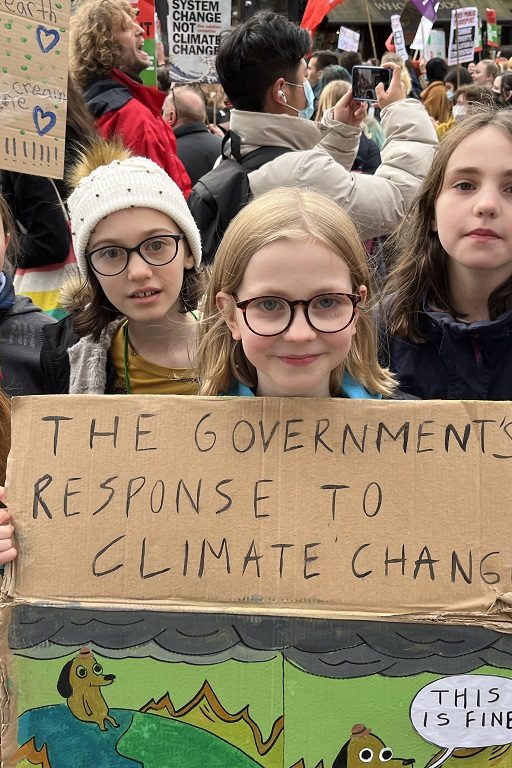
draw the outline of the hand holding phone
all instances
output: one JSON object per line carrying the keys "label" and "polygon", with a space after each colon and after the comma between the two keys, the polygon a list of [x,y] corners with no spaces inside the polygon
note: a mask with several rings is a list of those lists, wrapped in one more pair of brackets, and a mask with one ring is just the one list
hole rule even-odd
{"label": "hand holding phone", "polygon": [[353,98],[358,101],[371,102],[375,102],[378,100],[376,88],[379,83],[383,83],[384,89],[388,88],[391,81],[391,72],[390,68],[361,65],[355,65],[352,71],[352,86]]}

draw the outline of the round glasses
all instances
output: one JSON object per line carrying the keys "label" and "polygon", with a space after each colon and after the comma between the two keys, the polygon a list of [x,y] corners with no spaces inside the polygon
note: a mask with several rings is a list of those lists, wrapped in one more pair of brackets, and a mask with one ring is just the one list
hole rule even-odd
{"label": "round glasses", "polygon": [[95,272],[104,276],[114,276],[124,271],[128,265],[130,255],[135,251],[147,263],[152,266],[163,266],[173,261],[177,254],[179,243],[185,236],[183,233],[175,234],[156,235],[146,239],[134,247],[129,247],[118,245],[111,245],[102,247],[85,254],[87,261]]}
{"label": "round glasses", "polygon": [[261,336],[276,336],[286,331],[291,325],[294,319],[296,305],[303,305],[306,321],[314,330],[324,333],[336,333],[348,327],[354,318],[357,305],[361,300],[361,296],[357,294],[344,293],[319,294],[308,300],[298,300],[290,301],[282,297],[270,296],[263,296],[241,301],[234,295],[236,306],[243,312],[245,323],[254,334]]}

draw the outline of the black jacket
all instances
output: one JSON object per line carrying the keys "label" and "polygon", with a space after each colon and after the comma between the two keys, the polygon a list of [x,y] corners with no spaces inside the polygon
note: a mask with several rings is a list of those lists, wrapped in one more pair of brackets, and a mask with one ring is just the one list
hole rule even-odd
{"label": "black jacket", "polygon": [[494,321],[462,322],[443,312],[435,312],[425,308],[420,315],[420,325],[425,342],[415,343],[401,337],[382,338],[381,349],[381,363],[388,365],[398,378],[400,389],[424,399],[512,400],[512,310],[505,313]]}
{"label": "black jacket", "polygon": [[2,387],[9,396],[43,394],[44,384],[41,372],[39,356],[42,342],[42,333],[45,328],[52,328],[55,324],[54,319],[44,313],[25,296],[16,296],[10,277],[6,275],[6,282],[0,293],[0,370],[2,374]]}
{"label": "black jacket", "polygon": [[1,174],[1,189],[15,220],[20,224],[20,248],[16,258],[19,268],[35,268],[64,262],[69,253],[70,239],[68,224],[62,211],[60,200],[53,183],[47,178],[3,170]]}
{"label": "black jacket", "polygon": [[211,170],[221,153],[221,138],[210,133],[206,125],[200,122],[196,122],[174,128],[177,145],[177,153],[189,175],[193,186],[200,178]]}
{"label": "black jacket", "polygon": [[352,167],[352,170],[368,174],[374,174],[381,163],[381,157],[379,147],[373,140],[368,138],[364,133],[362,133],[360,139],[357,155]]}

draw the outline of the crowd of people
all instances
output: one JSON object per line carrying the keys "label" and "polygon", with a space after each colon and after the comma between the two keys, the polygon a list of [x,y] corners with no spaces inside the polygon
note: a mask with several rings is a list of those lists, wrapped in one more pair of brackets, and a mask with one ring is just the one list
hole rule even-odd
{"label": "crowd of people", "polygon": [[[84,0],[72,20],[70,89],[76,106],[69,112],[76,128],[67,132],[66,178],[54,196],[66,200],[60,230],[37,229],[33,177],[3,173],[0,211],[0,484],[4,479],[9,436],[9,397],[34,394],[149,394],[328,397],[364,399],[512,399],[512,227],[512,73],[488,60],[450,70],[441,58],[414,65],[388,52],[380,63],[392,70],[389,88],[377,85],[375,105],[353,99],[349,73],[362,59],[355,53],[311,52],[310,34],[276,13],[262,12],[222,35],[216,63],[226,109],[219,108],[218,89],[208,95],[196,86],[173,87],[169,93],[143,87],[139,75],[150,62],[142,47],[143,33],[127,0]],[[242,165],[250,156],[253,162],[245,174],[251,194],[239,202],[214,253],[204,253],[205,236],[186,201],[206,174]],[[47,264],[53,246],[68,251],[70,237],[76,266],[61,288],[62,319],[57,320],[15,290],[13,276],[26,259]],[[0,509],[0,564],[16,557],[14,528],[7,509]],[[227,135],[206,112],[211,97],[230,125]]]}

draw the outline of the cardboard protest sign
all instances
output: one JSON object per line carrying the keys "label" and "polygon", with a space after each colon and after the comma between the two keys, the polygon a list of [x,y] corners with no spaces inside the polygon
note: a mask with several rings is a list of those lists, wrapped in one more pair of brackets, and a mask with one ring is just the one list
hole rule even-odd
{"label": "cardboard protest sign", "polygon": [[404,61],[408,59],[408,55],[406,47],[405,42],[403,31],[401,24],[399,15],[392,15],[390,19],[393,34],[393,38],[396,50],[398,54]]}
{"label": "cardboard protest sign", "polygon": [[2,768],[90,768],[205,768],[361,768],[417,766],[435,768],[510,768],[512,757],[512,624],[510,620],[511,549],[508,514],[512,452],[512,413],[507,402],[400,402],[262,398],[246,399],[157,396],[70,396],[21,398],[14,401],[13,449],[9,459],[7,496],[15,517],[20,557],[4,578],[0,608],[0,727]]}
{"label": "cardboard protest sign", "polygon": [[337,46],[340,50],[347,51],[353,51],[357,52],[359,48],[360,33],[354,30],[342,26],[341,28],[340,26]]}
{"label": "cardboard protest sign", "polygon": [[479,26],[477,8],[472,7],[470,8],[460,8],[452,11],[449,40],[448,55],[448,64],[451,65],[473,61],[476,39],[476,33]]}
{"label": "cardboard protest sign", "polygon": [[231,0],[178,0],[169,3],[168,30],[171,81],[179,82],[193,81],[208,82],[218,82],[215,67],[215,58],[218,46],[218,35],[224,29],[229,28],[231,21]]}
{"label": "cardboard protest sign", "polygon": [[0,76],[0,168],[55,178],[62,178],[64,165],[64,149],[66,125],[68,38],[70,4],[68,0],[38,0],[34,2],[0,0],[0,48],[3,52]]}
{"label": "cardboard protest sign", "polygon": [[[25,397],[14,402],[14,433],[25,437],[13,446],[9,476],[9,500],[15,511],[22,553],[4,587],[10,597],[32,603],[133,607],[137,605],[194,610],[220,610],[274,614],[285,611],[307,616],[422,618],[496,622],[508,617],[512,552],[507,514],[512,476],[512,414],[507,403],[358,402],[348,400],[150,397]],[[76,557],[64,558],[57,569],[52,541],[65,553],[78,548]],[[27,452],[26,445],[38,446],[36,452]]]}

